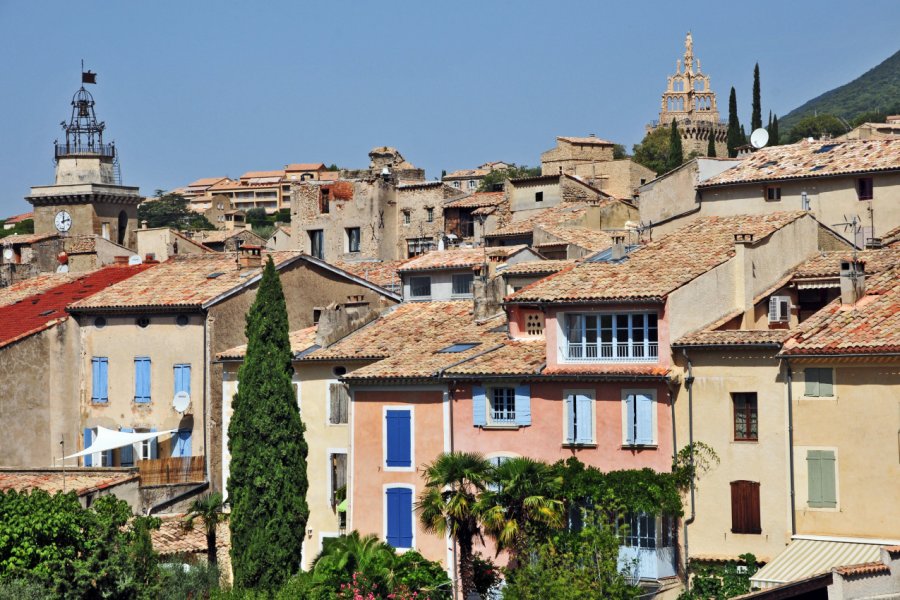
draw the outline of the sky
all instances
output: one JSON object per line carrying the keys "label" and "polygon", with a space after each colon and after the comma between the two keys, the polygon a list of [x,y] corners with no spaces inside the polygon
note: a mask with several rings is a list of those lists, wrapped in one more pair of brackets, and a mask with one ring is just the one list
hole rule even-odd
{"label": "sky", "polygon": [[753,65],[760,64],[764,121],[770,110],[782,115],[811,98],[859,76],[900,49],[900,3],[895,0],[754,2],[448,1],[343,2],[161,0],[134,2],[0,0],[0,80],[0,218],[31,209],[23,199],[31,186],[53,184],[53,141],[61,137],[60,121],[69,119],[71,97],[80,85],[80,61],[97,74],[97,85],[88,87],[96,101],[97,117],[107,123],[105,139],[117,142],[124,184],[139,186],[145,195],[185,185],[199,177],[238,176],[245,171],[277,169],[294,162],[323,162],[349,168],[367,168],[370,148],[391,145],[433,179],[448,171],[500,160],[537,166],[558,135],[595,135],[629,147],[642,139],[645,125],[659,115],[660,95],[684,50],[685,32],[692,31],[695,51],[717,94],[722,118],[726,118],[729,87],[736,87],[740,117],[749,129]]}

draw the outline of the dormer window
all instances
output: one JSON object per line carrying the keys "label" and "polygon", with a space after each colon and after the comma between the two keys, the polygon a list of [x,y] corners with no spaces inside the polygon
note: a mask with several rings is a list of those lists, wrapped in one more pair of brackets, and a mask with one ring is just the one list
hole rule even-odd
{"label": "dormer window", "polygon": [[657,315],[653,313],[577,313],[565,315],[564,342],[561,349],[563,360],[567,362],[590,363],[615,362],[656,362],[658,358],[658,328]]}
{"label": "dormer window", "polygon": [[769,302],[769,323],[785,323],[789,321],[790,315],[790,308],[791,304],[789,296],[771,296]]}

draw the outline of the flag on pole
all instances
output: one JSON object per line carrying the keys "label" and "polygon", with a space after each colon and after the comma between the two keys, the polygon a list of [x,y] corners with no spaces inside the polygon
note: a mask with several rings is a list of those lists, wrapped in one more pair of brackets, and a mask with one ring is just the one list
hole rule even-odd
{"label": "flag on pole", "polygon": [[98,74],[92,72],[89,70],[86,72],[82,71],[82,83],[91,84],[96,84],[96,75]]}

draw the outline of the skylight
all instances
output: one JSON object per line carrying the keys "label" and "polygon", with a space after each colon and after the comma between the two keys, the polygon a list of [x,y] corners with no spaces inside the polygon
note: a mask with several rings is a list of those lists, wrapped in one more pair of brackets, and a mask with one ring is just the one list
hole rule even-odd
{"label": "skylight", "polygon": [[457,343],[442,349],[437,352],[442,353],[459,353],[464,352],[473,348],[479,345],[479,343]]}
{"label": "skylight", "polygon": [[818,165],[811,168],[810,171],[818,171],[823,169],[826,167],[823,165]]}
{"label": "skylight", "polygon": [[214,279],[224,274],[223,272],[214,272],[207,275],[207,279]]}
{"label": "skylight", "polygon": [[830,151],[839,145],[840,144],[827,144],[822,146],[813,153],[825,153]]}

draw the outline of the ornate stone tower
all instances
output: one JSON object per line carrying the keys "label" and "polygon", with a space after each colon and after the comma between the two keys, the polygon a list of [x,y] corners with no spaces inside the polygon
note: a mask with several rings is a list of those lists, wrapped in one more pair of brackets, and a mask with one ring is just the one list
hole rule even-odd
{"label": "ornate stone tower", "polygon": [[71,101],[72,110],[70,120],[61,124],[65,133],[65,141],[56,141],[54,157],[56,162],[55,185],[35,186],[26,198],[34,207],[35,233],[58,233],[63,236],[98,235],[122,246],[135,249],[134,233],[137,227],[137,206],[142,200],[138,188],[121,185],[118,169],[118,158],[114,143],[104,144],[103,137],[106,123],[96,121],[93,96],[84,88],[84,83],[95,83],[96,74],[86,71],[82,76],[82,85]]}
{"label": "ornate stone tower", "polygon": [[701,70],[700,60],[694,58],[692,34],[688,32],[685,42],[685,51],[683,60],[676,60],[676,72],[667,78],[667,89],[662,95],[661,107],[658,120],[647,127],[648,132],[662,126],[667,127],[671,125],[673,119],[677,122],[682,138],[683,148],[685,156],[693,152],[706,155],[709,137],[713,136],[716,147],[716,154],[720,157],[727,156],[727,123],[720,120],[715,93],[711,90],[710,77]]}

